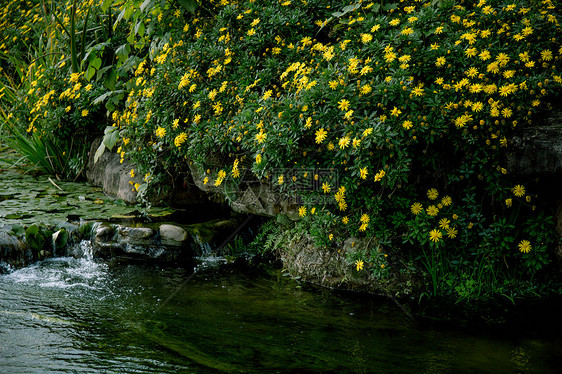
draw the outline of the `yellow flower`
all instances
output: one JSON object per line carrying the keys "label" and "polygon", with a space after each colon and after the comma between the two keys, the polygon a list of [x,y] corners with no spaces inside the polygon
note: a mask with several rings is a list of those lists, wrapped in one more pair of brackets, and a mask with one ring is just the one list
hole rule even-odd
{"label": "yellow flower", "polygon": [[552,60],[553,56],[551,51],[549,50],[544,50],[542,51],[541,52],[541,57],[544,61],[548,61]]}
{"label": "yellow flower", "polygon": [[442,238],[442,234],[440,230],[434,229],[432,230],[431,230],[429,234],[430,240],[436,243]]}
{"label": "yellow flower", "polygon": [[334,236],[333,234],[329,234],[329,236],[328,237],[330,241],[332,241]]}
{"label": "yellow flower", "polygon": [[456,228],[452,227],[454,228],[448,228],[446,229],[447,233],[447,236],[452,239],[453,239],[457,236],[458,232]]}
{"label": "yellow flower", "polygon": [[391,115],[394,116],[398,117],[402,112],[401,111],[401,110],[396,107],[394,107],[391,111]]}
{"label": "yellow flower", "polygon": [[334,196],[335,200],[339,203],[345,200],[345,193],[341,191],[338,191]]}
{"label": "yellow flower", "polygon": [[436,216],[438,214],[439,210],[435,205],[430,205],[426,210],[427,214],[430,216]]}
{"label": "yellow flower", "polygon": [[326,193],[330,192],[331,188],[329,183],[328,182],[324,182],[322,185],[322,189],[324,193]]}
{"label": "yellow flower", "polygon": [[413,203],[410,208],[412,213],[415,215],[417,215],[423,211],[423,207],[421,203],[417,202]]}
{"label": "yellow flower", "polygon": [[350,105],[349,101],[345,99],[342,99],[342,100],[338,102],[338,108],[343,111],[347,111],[349,109],[349,105]]}
{"label": "yellow flower", "polygon": [[532,248],[531,243],[527,240],[522,240],[518,245],[519,250],[523,253],[528,253],[530,252]]}
{"label": "yellow flower", "polygon": [[438,57],[435,64],[437,67],[441,67],[445,65],[446,61],[446,58],[442,56],[440,57]]}
{"label": "yellow flower", "polygon": [[368,227],[368,223],[362,223],[359,228],[359,231],[362,232],[366,231],[367,227]]}
{"label": "yellow flower", "polygon": [[174,138],[174,145],[179,148],[187,139],[187,135],[184,131]]}
{"label": "yellow flower", "polygon": [[135,174],[134,169],[131,169],[130,173],[129,173],[132,179],[133,178],[135,177]]}
{"label": "yellow flower", "polygon": [[368,174],[368,172],[367,167],[365,167],[360,169],[360,178],[362,179],[366,179]]}
{"label": "yellow flower", "polygon": [[300,217],[304,217],[306,214],[306,207],[302,206],[301,206],[298,211]]}
{"label": "yellow flower", "polygon": [[340,149],[343,149],[349,146],[350,142],[350,140],[348,136],[346,136],[344,137],[339,139],[339,142],[338,142]]}
{"label": "yellow flower", "polygon": [[373,130],[372,126],[371,128],[367,128],[367,129],[363,131],[362,136],[364,137],[369,135],[372,134]]}
{"label": "yellow flower", "polygon": [[410,35],[414,32],[413,29],[414,28],[409,27],[408,28],[404,28],[401,32],[402,35]]}
{"label": "yellow flower", "polygon": [[450,220],[446,218],[441,218],[443,219],[439,220],[439,227],[443,229],[447,229],[449,228]]}
{"label": "yellow flower", "polygon": [[316,143],[320,144],[321,143],[326,139],[327,135],[327,131],[322,128],[318,130],[317,130],[315,134],[316,138]]}
{"label": "yellow flower", "polygon": [[439,194],[437,190],[438,189],[432,188],[427,191],[427,195],[430,200],[436,200]]}
{"label": "yellow flower", "polygon": [[159,126],[155,131],[155,135],[160,138],[163,138],[166,134],[166,129]]}
{"label": "yellow flower", "polygon": [[507,207],[511,207],[512,205],[512,200],[513,199],[509,198],[505,200],[505,203]]}
{"label": "yellow flower", "polygon": [[345,225],[347,225],[349,221],[349,218],[346,216],[345,215],[342,219],[342,223]]}
{"label": "yellow flower", "polygon": [[402,127],[407,130],[408,130],[413,127],[413,125],[411,121],[409,120],[407,120],[402,123]]}
{"label": "yellow flower", "polygon": [[267,136],[267,134],[265,132],[261,131],[259,133],[255,135],[255,140],[259,142],[257,143],[263,143],[265,140]]}
{"label": "yellow flower", "polygon": [[284,183],[284,177],[282,173],[278,178],[278,184],[281,185]]}
{"label": "yellow flower", "polygon": [[516,185],[512,190],[513,194],[517,197],[523,197],[525,194],[525,190],[524,186],[520,185]]}
{"label": "yellow flower", "polygon": [[82,110],[81,115],[82,117],[86,117],[88,115],[89,111],[87,109],[83,109],[85,110]]}
{"label": "yellow flower", "polygon": [[376,182],[380,181],[386,174],[384,170],[380,169],[382,170],[378,170],[380,171],[375,175],[374,180]]}
{"label": "yellow flower", "polygon": [[364,264],[363,260],[358,260],[355,262],[356,268],[357,271],[363,270],[364,266]]}
{"label": "yellow flower", "polygon": [[444,206],[448,206],[452,204],[452,198],[449,196],[444,196],[441,201],[441,204]]}
{"label": "yellow flower", "polygon": [[491,58],[491,55],[489,51],[484,49],[484,50],[481,51],[479,55],[480,60],[485,61]]}
{"label": "yellow flower", "polygon": [[256,157],[256,164],[259,164],[257,165],[261,164],[262,160],[262,158],[261,154],[257,154]]}

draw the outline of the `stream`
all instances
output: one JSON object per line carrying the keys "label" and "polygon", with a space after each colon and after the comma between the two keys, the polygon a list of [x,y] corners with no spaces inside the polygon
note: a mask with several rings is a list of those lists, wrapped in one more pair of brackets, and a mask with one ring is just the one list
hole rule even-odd
{"label": "stream", "polygon": [[412,321],[392,302],[384,298],[355,294],[341,294],[295,282],[277,270],[249,271],[226,265],[222,258],[199,258],[194,268],[161,267],[144,263],[130,264],[105,262],[92,258],[88,242],[82,242],[84,258],[61,257],[47,259],[17,270],[8,269],[0,278],[0,373],[185,373],[244,372],[433,373],[557,373],[562,361],[562,344],[560,324],[547,328],[528,325],[519,329],[508,327],[490,330]]}

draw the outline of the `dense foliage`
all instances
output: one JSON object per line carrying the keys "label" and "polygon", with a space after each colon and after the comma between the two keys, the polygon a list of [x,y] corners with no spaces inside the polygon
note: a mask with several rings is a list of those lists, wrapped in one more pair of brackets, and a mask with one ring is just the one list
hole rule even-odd
{"label": "dense foliage", "polygon": [[[513,178],[505,163],[505,152],[513,132],[549,109],[562,84],[560,9],[553,1],[419,1],[379,2],[330,0],[288,1],[205,1],[198,5],[188,1],[148,1],[140,2],[86,2],[72,15],[72,1],[59,5],[59,19],[70,8],[70,16],[58,23],[44,14],[36,13],[46,26],[33,31],[44,44],[38,55],[54,47],[54,55],[30,57],[13,111],[15,127],[28,133],[53,134],[59,141],[82,129],[90,133],[104,129],[107,117],[115,130],[106,130],[107,147],[119,142],[117,152],[140,165],[130,173],[144,176],[144,183],[133,185],[145,198],[171,175],[181,175],[190,165],[204,173],[204,182],[235,200],[239,195],[232,192],[251,182],[267,183],[299,204],[299,229],[315,236],[319,245],[337,249],[347,237],[377,237],[373,251],[353,254],[357,269],[383,278],[391,267],[418,266],[428,275],[428,295],[448,294],[467,299],[543,292],[533,281],[546,273],[556,241],[550,209],[541,207],[530,184]],[[79,70],[70,66],[72,33],[63,31],[75,16],[82,38]],[[29,29],[18,28],[19,40],[12,36],[13,30],[3,32],[2,48],[23,49],[17,43]],[[40,8],[28,1],[28,18]],[[16,22],[5,10],[2,22]]]}

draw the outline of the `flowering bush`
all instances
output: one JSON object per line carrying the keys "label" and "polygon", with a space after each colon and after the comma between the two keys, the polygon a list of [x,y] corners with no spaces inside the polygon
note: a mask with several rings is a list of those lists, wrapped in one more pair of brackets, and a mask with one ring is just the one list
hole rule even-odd
{"label": "flowering bush", "polygon": [[[551,1],[430,1],[369,2],[365,1],[251,1],[212,0],[191,14],[175,4],[121,7],[118,12],[136,15],[130,26],[129,41],[143,40],[134,74],[127,83],[125,104],[112,111],[111,118],[122,139],[118,152],[138,163],[146,182],[136,187],[146,193],[167,175],[185,171],[189,162],[204,173],[205,183],[228,191],[249,180],[266,182],[300,202],[300,227],[316,236],[320,245],[337,248],[347,236],[375,236],[384,252],[355,254],[357,269],[382,276],[401,259],[417,264],[430,276],[434,294],[448,293],[467,298],[514,293],[513,277],[532,277],[549,263],[547,248],[554,243],[550,212],[538,213],[531,184],[512,178],[503,158],[514,129],[531,125],[535,117],[549,108],[562,83],[559,11]],[[462,287],[479,281],[480,287]]]}

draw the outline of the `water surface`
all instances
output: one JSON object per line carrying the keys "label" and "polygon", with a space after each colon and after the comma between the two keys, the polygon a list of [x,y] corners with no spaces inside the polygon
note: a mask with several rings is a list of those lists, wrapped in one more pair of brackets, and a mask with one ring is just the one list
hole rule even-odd
{"label": "water surface", "polygon": [[355,295],[337,295],[327,290],[308,287],[298,288],[298,284],[277,272],[243,271],[223,266],[220,259],[207,258],[196,269],[168,268],[138,264],[110,264],[86,258],[78,259],[66,257],[46,260],[0,276],[0,371],[8,373],[123,373],[294,372],[383,373],[557,373],[562,355],[561,339],[554,334],[543,335],[529,331],[509,331],[460,328],[413,322],[393,303],[379,298]]}

